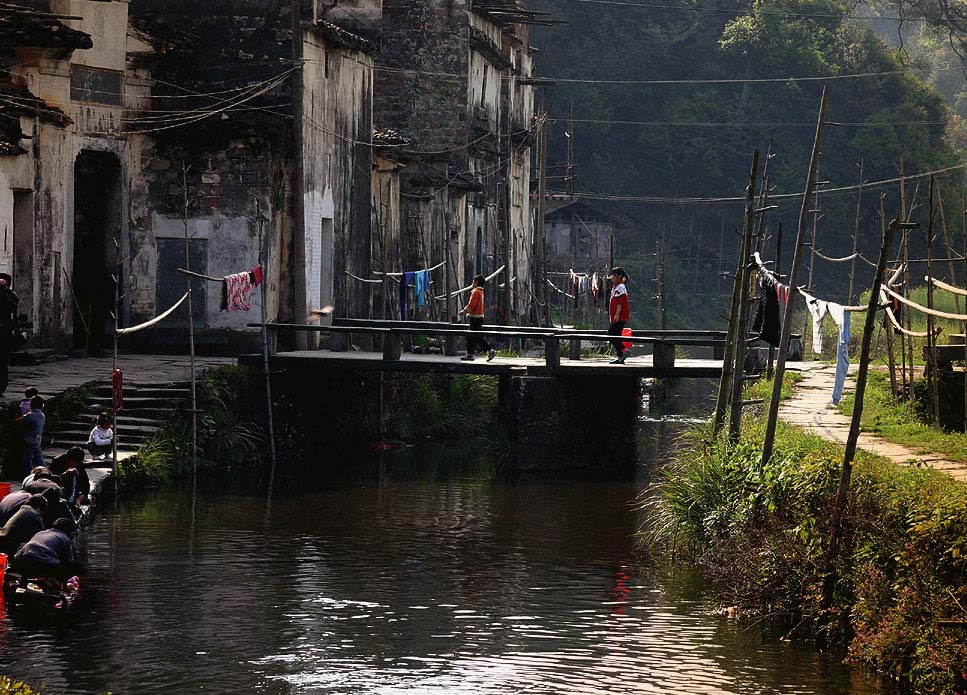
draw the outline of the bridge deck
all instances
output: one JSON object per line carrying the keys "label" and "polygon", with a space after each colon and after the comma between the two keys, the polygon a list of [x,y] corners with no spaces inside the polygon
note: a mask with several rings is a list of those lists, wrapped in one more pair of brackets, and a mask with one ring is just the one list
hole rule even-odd
{"label": "bridge deck", "polygon": [[[609,358],[589,358],[578,360],[562,359],[560,369],[556,372],[549,370],[543,358],[495,358],[491,363],[480,357],[473,361],[464,361],[455,356],[403,354],[401,360],[384,360],[381,352],[335,352],[323,350],[280,352],[270,356],[270,369],[338,369],[397,372],[434,373],[531,376],[573,375],[623,376],[641,378],[661,377],[668,378],[717,378],[721,375],[722,360],[677,358],[673,368],[654,368],[650,355],[629,358],[625,365],[612,365]],[[240,364],[259,367],[262,363],[262,355],[250,354],[239,358]]]}

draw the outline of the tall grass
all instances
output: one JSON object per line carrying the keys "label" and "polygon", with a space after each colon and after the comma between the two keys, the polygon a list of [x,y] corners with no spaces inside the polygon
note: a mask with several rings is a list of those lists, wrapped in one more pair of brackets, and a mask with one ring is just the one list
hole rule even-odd
{"label": "tall grass", "polygon": [[830,515],[843,455],[840,446],[780,423],[774,458],[760,471],[758,467],[763,422],[750,423],[736,448],[722,442],[704,443],[707,432],[692,432],[677,461],[669,465],[646,498],[648,524],[641,534],[643,547],[653,552],[667,552],[695,560],[715,587],[720,603],[740,615],[763,619],[789,636],[823,636],[825,641],[848,646],[850,657],[887,673],[922,692],[953,693],[967,690],[967,645],[945,624],[967,621],[967,486],[934,471],[899,467],[861,451],[856,462],[846,524],[847,536],[836,564],[837,581],[832,608],[824,612],[821,600]]}

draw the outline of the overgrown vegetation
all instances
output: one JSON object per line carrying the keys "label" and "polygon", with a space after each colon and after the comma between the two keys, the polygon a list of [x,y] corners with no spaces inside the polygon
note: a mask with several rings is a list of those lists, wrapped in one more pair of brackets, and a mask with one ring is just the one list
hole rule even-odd
{"label": "overgrown vegetation", "polygon": [[16,681],[7,676],[0,676],[0,695],[41,695],[41,691],[33,688],[24,682],[20,681]]}
{"label": "overgrown vegetation", "polygon": [[[470,375],[384,375],[354,372],[335,376],[280,375],[275,383],[274,414],[279,467],[276,477],[280,484],[305,483],[352,461],[354,455],[376,448],[428,440],[442,443],[457,442],[498,462],[506,448],[506,438],[496,419],[497,385],[494,378]],[[200,478],[209,483],[251,486],[262,484],[268,473],[267,426],[262,378],[248,368],[225,366],[208,371],[199,383],[197,462]],[[192,475],[192,430],[190,410],[184,409],[168,422],[156,438],[120,470],[127,485],[158,486]],[[380,413],[380,392],[383,396],[382,419]]]}
{"label": "overgrown vegetation", "polygon": [[861,451],[858,455],[845,523],[846,537],[835,564],[836,582],[832,605],[824,610],[821,600],[832,507],[843,456],[841,447],[780,422],[773,461],[759,471],[763,423],[751,420],[736,448],[721,442],[705,445],[705,431],[691,432],[678,460],[668,466],[647,498],[649,524],[642,534],[643,545],[653,552],[664,552],[695,559],[713,584],[722,606],[750,619],[755,618],[789,636],[822,638],[828,644],[848,646],[850,658],[886,673],[923,693],[961,693],[967,690],[967,649],[960,630],[967,619],[967,486],[934,471],[899,467]]}
{"label": "overgrown vegetation", "polygon": [[[967,434],[947,431],[926,424],[915,406],[905,399],[895,401],[892,397],[888,374],[881,372],[870,372],[868,379],[861,424],[863,431],[876,434],[887,440],[919,451],[941,455],[950,460],[967,462]],[[847,392],[838,406],[841,413],[851,415],[855,398],[853,392]],[[956,408],[958,414],[962,414],[963,394],[961,389],[958,399],[951,398],[943,400],[944,408]]]}

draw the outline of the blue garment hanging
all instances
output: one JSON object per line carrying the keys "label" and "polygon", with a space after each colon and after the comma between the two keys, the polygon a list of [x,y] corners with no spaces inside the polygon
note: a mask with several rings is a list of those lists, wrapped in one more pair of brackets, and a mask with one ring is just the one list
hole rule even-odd
{"label": "blue garment hanging", "polygon": [[415,272],[415,283],[417,302],[417,308],[423,308],[426,303],[426,295],[430,285],[429,270],[423,270]]}
{"label": "blue garment hanging", "polygon": [[[832,400],[833,404],[838,405],[842,397],[844,385],[849,365],[848,354],[848,349],[850,337],[850,312],[842,310],[842,306],[829,303],[829,312],[836,322],[840,310],[842,313],[842,322],[837,321],[840,329],[837,353],[837,362]],[[833,307],[839,310],[834,312]]]}

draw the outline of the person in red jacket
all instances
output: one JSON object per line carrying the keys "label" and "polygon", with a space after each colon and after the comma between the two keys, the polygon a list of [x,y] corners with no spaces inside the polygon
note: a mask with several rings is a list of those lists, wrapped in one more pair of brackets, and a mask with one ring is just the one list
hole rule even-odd
{"label": "person in red jacket", "polygon": [[496,352],[483,336],[474,335],[473,332],[482,330],[484,318],[484,300],[486,280],[482,275],[476,275],[473,281],[469,302],[460,312],[468,315],[469,328],[471,332],[467,337],[467,354],[460,360],[467,361],[474,361],[477,348],[488,354],[487,362],[494,360]]}
{"label": "person in red jacket", "polygon": [[629,278],[621,267],[615,267],[612,271],[612,288],[610,296],[609,316],[611,323],[608,331],[609,335],[620,337],[610,341],[617,353],[617,357],[611,364],[624,364],[628,354],[621,339],[622,331],[630,317],[630,308],[629,299],[625,283]]}

